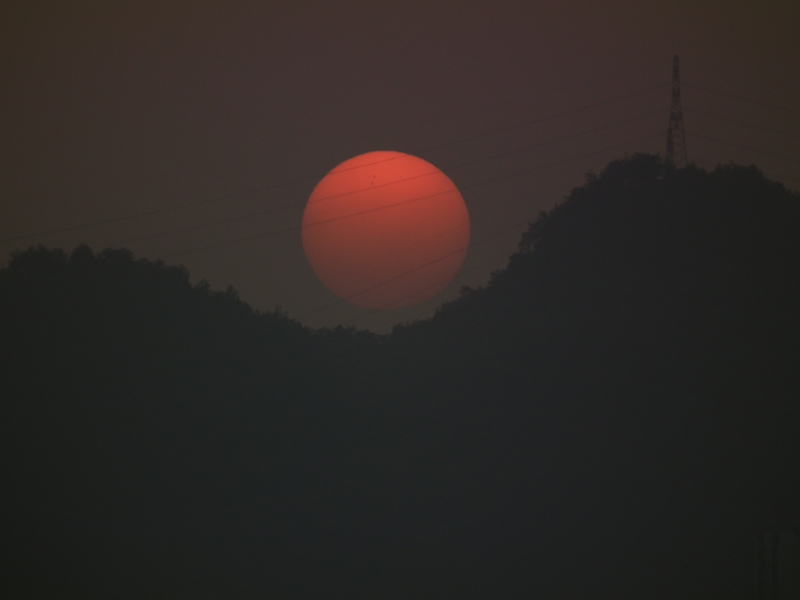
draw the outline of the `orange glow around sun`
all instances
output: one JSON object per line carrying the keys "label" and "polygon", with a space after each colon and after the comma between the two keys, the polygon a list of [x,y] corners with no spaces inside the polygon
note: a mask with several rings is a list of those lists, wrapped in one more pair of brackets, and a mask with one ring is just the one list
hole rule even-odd
{"label": "orange glow around sun", "polygon": [[398,152],[376,151],[351,158],[330,171],[316,186],[307,202],[302,221],[302,243],[310,265],[323,284],[339,297],[362,307],[388,309],[417,304],[439,293],[457,273],[466,255],[470,234],[469,216],[461,194],[451,180],[433,165],[419,158]]}

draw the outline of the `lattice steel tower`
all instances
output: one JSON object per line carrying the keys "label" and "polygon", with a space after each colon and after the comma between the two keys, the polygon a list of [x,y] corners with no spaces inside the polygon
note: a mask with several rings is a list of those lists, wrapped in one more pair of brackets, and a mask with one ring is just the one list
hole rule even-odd
{"label": "lattice steel tower", "polygon": [[685,167],[688,163],[685,138],[683,116],[681,103],[680,84],[679,59],[676,54],[673,62],[672,101],[667,138],[666,161],[678,167]]}

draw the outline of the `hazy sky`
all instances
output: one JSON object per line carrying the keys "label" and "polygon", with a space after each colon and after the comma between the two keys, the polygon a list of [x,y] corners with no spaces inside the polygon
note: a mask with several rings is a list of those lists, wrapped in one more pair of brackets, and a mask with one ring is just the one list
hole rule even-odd
{"label": "hazy sky", "polygon": [[[384,331],[394,323],[428,316],[463,285],[479,286],[506,263],[527,223],[582,182],[586,171],[602,169],[610,160],[635,151],[665,152],[673,54],[680,54],[688,155],[703,168],[732,161],[755,165],[795,190],[800,186],[800,5],[794,0],[769,2],[637,1],[335,2],[5,2],[0,10],[1,77],[0,244],[4,265],[10,252],[39,243],[69,251],[77,245],[128,247],[138,256],[186,265],[195,280],[207,279],[214,288],[236,287],[243,299],[259,310],[280,306],[309,326],[344,324]],[[473,244],[460,275],[443,294],[416,308],[380,313],[340,303],[314,277],[302,253],[299,228],[304,203],[317,181],[330,169],[352,156],[372,150],[396,150],[417,155],[439,166],[461,189],[471,214]]]}

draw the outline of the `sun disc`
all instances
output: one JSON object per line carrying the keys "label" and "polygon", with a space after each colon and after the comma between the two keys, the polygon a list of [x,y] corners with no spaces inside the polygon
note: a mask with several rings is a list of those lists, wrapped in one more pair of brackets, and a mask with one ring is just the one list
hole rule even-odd
{"label": "sun disc", "polygon": [[466,255],[470,234],[469,216],[461,194],[451,180],[436,167],[420,158],[397,152],[377,151],[356,156],[335,167],[317,184],[307,203],[302,220],[302,243],[310,265],[323,284],[339,297],[362,307],[388,309],[417,304],[441,292],[457,273]]}

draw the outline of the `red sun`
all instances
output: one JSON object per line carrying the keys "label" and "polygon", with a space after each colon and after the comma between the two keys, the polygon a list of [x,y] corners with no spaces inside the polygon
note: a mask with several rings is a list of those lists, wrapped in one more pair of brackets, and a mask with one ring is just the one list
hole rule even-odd
{"label": "red sun", "polygon": [[314,189],[307,203],[302,220],[302,243],[309,263],[320,280],[339,297],[362,307],[388,309],[417,304],[439,293],[456,275],[466,255],[470,234],[469,215],[461,194],[451,180],[433,165],[419,158],[398,152],[376,151],[357,156],[342,163],[327,174]]}

